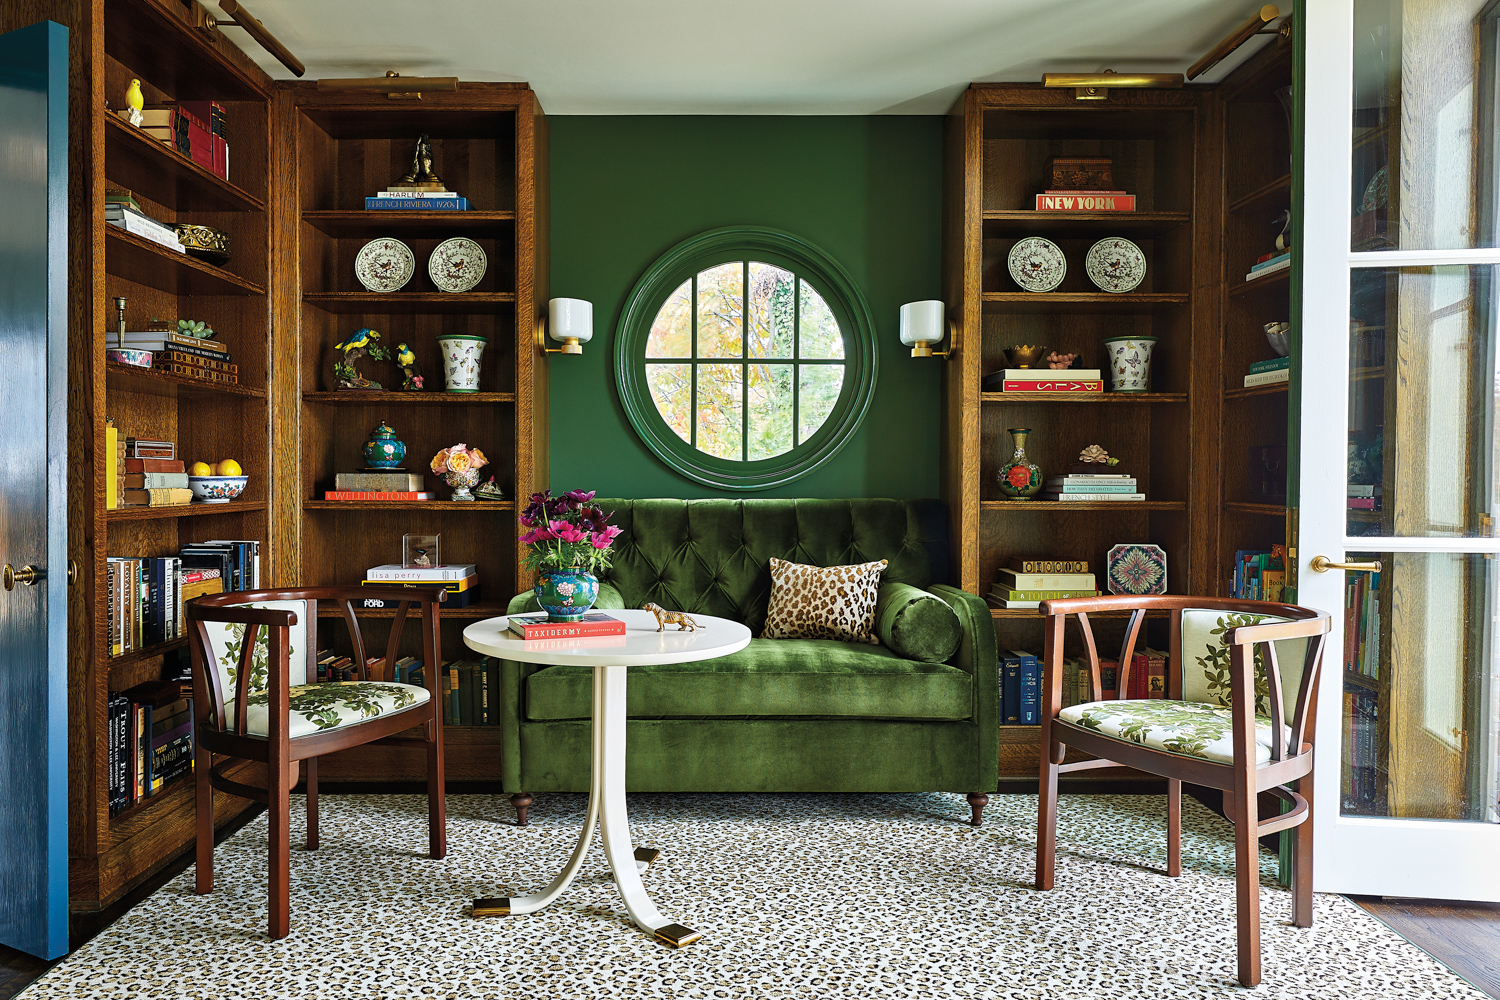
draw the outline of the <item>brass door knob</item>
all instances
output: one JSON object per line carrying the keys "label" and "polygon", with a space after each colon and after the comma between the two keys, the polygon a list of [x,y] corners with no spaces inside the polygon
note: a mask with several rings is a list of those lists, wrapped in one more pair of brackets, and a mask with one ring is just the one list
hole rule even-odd
{"label": "brass door knob", "polygon": [[1337,570],[1349,572],[1363,572],[1378,573],[1383,569],[1380,561],[1342,563],[1329,560],[1326,556],[1318,555],[1311,560],[1309,566],[1315,572],[1322,573],[1332,570]]}
{"label": "brass door knob", "polygon": [[14,569],[10,564],[6,563],[0,576],[0,581],[7,591],[12,590],[17,582],[27,586],[32,586],[42,578],[42,571],[31,565],[24,566],[19,570]]}
{"label": "brass door knob", "polygon": [[79,574],[79,569],[78,565],[75,561],[70,559],[67,566],[67,583],[70,587],[76,584]]}

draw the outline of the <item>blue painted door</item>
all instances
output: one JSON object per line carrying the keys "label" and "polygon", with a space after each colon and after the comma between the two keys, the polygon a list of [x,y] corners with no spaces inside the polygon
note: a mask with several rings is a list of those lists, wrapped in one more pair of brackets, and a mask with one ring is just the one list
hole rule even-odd
{"label": "blue painted door", "polygon": [[64,954],[68,945],[66,530],[67,444],[67,30],[56,23],[43,22],[0,36],[0,565],[0,773],[0,943],[48,959]]}

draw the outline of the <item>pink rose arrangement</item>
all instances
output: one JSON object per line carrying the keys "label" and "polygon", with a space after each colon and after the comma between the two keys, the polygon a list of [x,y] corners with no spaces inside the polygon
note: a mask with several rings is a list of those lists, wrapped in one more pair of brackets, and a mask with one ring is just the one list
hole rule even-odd
{"label": "pink rose arrangement", "polygon": [[623,530],[608,523],[613,514],[607,514],[592,503],[596,492],[575,490],[554,498],[549,490],[533,494],[519,518],[521,525],[529,530],[518,538],[527,547],[526,566],[532,570],[551,567],[580,569],[595,573],[608,568],[612,558],[612,545]]}

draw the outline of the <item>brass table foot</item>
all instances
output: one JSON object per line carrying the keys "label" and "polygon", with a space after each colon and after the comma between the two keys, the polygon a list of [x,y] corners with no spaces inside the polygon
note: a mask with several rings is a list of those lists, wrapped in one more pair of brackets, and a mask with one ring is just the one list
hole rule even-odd
{"label": "brass table foot", "polygon": [[509,916],[511,912],[511,899],[507,897],[495,897],[493,898],[478,898],[473,900],[472,905],[471,916],[477,918],[503,916]]}
{"label": "brass table foot", "polygon": [[702,933],[680,924],[674,923],[655,929],[652,935],[658,940],[674,948],[680,949],[697,942],[703,938]]}

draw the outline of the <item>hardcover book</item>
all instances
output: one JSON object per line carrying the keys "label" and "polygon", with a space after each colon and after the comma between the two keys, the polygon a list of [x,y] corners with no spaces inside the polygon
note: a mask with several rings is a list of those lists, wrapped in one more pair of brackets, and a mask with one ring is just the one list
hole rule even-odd
{"label": "hardcover book", "polygon": [[1089,573],[1089,562],[1080,560],[1034,560],[1012,557],[1008,563],[1008,568],[1019,573]]}
{"label": "hardcover book", "polygon": [[1244,375],[1244,387],[1248,388],[1261,385],[1289,382],[1289,369],[1282,368],[1273,370]]}
{"label": "hardcover book", "polygon": [[1096,576],[1092,573],[1019,573],[1010,569],[1002,568],[997,571],[997,579],[1000,584],[1015,590],[1096,590]]}
{"label": "hardcover book", "polygon": [[126,474],[151,472],[156,473],[185,473],[185,465],[184,461],[167,458],[143,458],[125,457],[122,463],[122,472]]}
{"label": "hardcover book", "polygon": [[1051,212],[1133,212],[1136,208],[1136,200],[1134,195],[1093,192],[1085,193],[1054,193],[1036,194],[1035,199],[1035,210]]}
{"label": "hardcover book", "polygon": [[348,491],[333,490],[324,492],[324,499],[328,501],[426,501],[435,499],[435,493],[431,491]]}
{"label": "hardcover book", "polygon": [[445,564],[433,567],[417,568],[407,568],[399,564],[382,564],[368,569],[364,577],[369,581],[387,581],[425,583],[440,582],[456,582],[477,575],[477,564]]}
{"label": "hardcover book", "polygon": [[366,197],[364,206],[366,210],[444,211],[463,211],[469,208],[468,199],[457,195],[444,198],[433,197],[420,199],[407,197]]}
{"label": "hardcover book", "polygon": [[517,616],[508,617],[508,629],[527,640],[591,636],[623,635],[627,632],[624,622],[605,614],[594,612],[585,615],[577,622],[549,622],[544,618]]}
{"label": "hardcover book", "polygon": [[419,473],[395,472],[342,472],[336,474],[335,489],[339,492],[423,492],[424,476]]}
{"label": "hardcover book", "polygon": [[1038,496],[1042,499],[1060,502],[1122,502],[1145,501],[1145,494],[1137,492],[1062,492],[1055,490],[1045,490]]}
{"label": "hardcover book", "polygon": [[1006,379],[1001,385],[1000,391],[1007,392],[1103,392],[1102,380],[1078,380],[1068,377],[1053,378],[1015,379]]}

